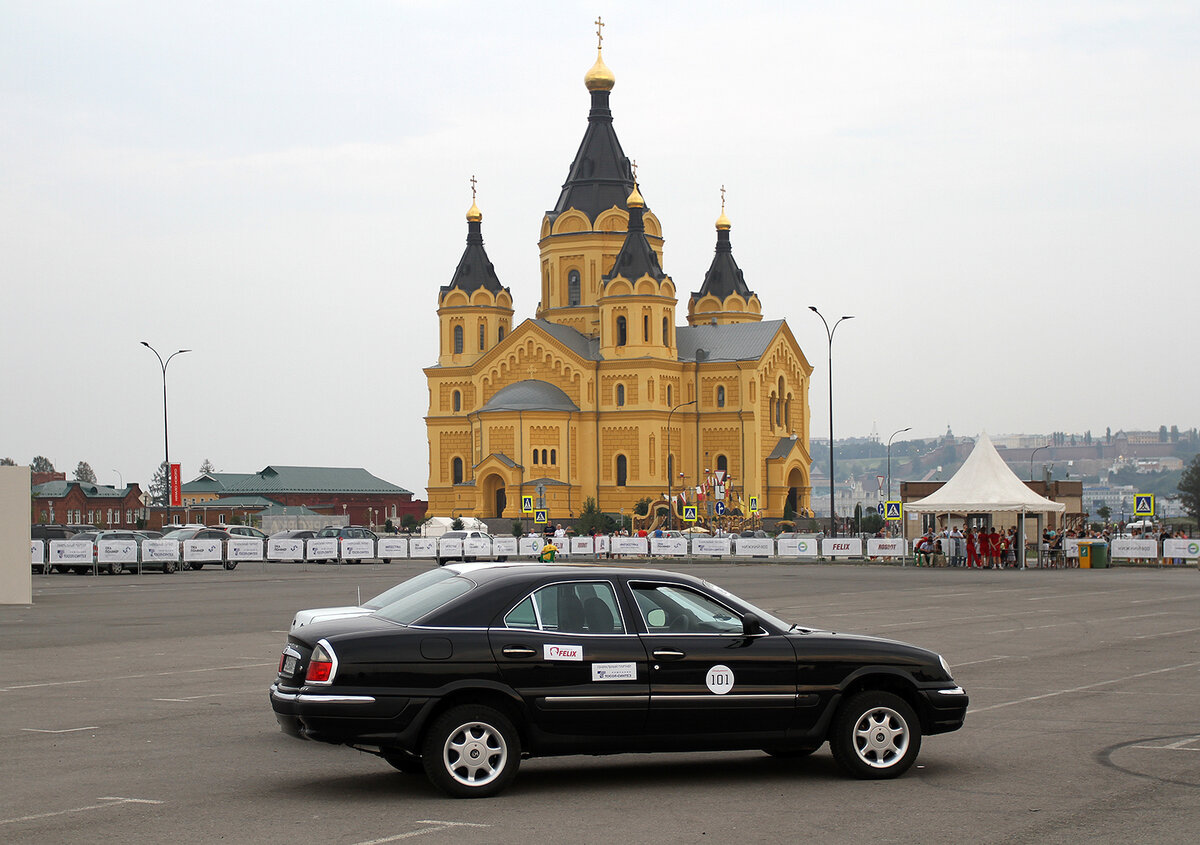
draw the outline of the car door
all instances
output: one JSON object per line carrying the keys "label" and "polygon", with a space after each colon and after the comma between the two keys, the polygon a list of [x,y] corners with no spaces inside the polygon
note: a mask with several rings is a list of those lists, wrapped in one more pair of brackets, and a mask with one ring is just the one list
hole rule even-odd
{"label": "car door", "polygon": [[639,636],[628,628],[612,582],[599,580],[569,580],[540,586],[516,604],[490,632],[493,653],[504,680],[524,698],[534,723],[541,731],[562,736],[631,736],[640,734],[645,724],[649,693],[647,657]]}
{"label": "car door", "polygon": [[795,649],[784,634],[764,632],[747,637],[741,615],[719,597],[691,585],[632,580],[628,583],[647,633],[641,634],[650,662],[650,705],[647,729],[649,733],[695,734],[782,733],[792,724],[796,707],[797,669]]}

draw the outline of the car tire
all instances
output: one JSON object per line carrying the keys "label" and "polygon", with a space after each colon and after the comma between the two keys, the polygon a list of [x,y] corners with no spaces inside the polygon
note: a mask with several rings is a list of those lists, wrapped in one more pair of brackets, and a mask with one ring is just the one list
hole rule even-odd
{"label": "car tire", "polygon": [[416,755],[398,748],[383,748],[380,753],[383,759],[400,772],[407,774],[421,774],[425,771],[422,759]]}
{"label": "car tire", "polygon": [[437,718],[427,732],[422,742],[422,760],[426,774],[433,784],[451,796],[461,798],[481,798],[496,795],[512,781],[519,767],[521,750],[518,733],[509,719],[496,709],[482,705],[464,705],[450,709]]}
{"label": "car tire", "polygon": [[233,570],[237,567],[238,563],[237,561],[227,561],[223,563],[226,570]]}
{"label": "car tire", "polygon": [[193,562],[188,565],[193,570],[198,571],[203,569],[204,563]]}
{"label": "car tire", "polygon": [[850,775],[862,779],[888,779],[904,774],[917,758],[922,739],[920,722],[911,706],[901,697],[885,691],[869,690],[852,695],[839,709],[833,724],[830,745],[835,762]]}
{"label": "car tire", "polygon": [[124,571],[123,563],[118,562],[114,562],[107,567],[108,574],[113,575],[121,575]]}
{"label": "car tire", "polygon": [[818,749],[812,748],[780,749],[781,748],[764,748],[763,752],[777,759],[802,759],[810,756]]}
{"label": "car tire", "polygon": [[177,567],[175,561],[165,561],[163,564],[163,568],[162,570],[164,574],[172,574],[177,571]]}

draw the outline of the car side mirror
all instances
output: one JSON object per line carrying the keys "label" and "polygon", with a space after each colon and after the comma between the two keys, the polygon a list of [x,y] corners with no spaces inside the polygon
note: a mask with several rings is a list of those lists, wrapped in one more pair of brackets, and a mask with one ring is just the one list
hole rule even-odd
{"label": "car side mirror", "polygon": [[742,617],[743,627],[743,632],[745,636],[753,636],[759,634],[764,633],[759,617],[755,614],[751,613],[747,613]]}

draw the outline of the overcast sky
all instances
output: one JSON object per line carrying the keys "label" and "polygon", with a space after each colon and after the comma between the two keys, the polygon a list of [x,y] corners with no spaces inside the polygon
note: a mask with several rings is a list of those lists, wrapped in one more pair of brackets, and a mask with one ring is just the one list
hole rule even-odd
{"label": "overcast sky", "polygon": [[589,101],[582,78],[595,59],[594,17],[603,15],[616,130],[666,238],[664,266],[680,290],[677,324],[711,260],[724,183],[735,256],[769,319],[786,318],[815,370],[810,398],[813,437],[828,436],[827,336],[809,304],[831,317],[854,314],[834,338],[836,436],[913,427],[912,436],[1028,433],[1200,425],[1194,329],[1200,305],[1200,8],[1193,2],[754,3],[76,2],[3,0],[0,4],[0,239],[4,326],[0,336],[0,453],[24,462],[41,453],[69,474],[85,459],[104,483],[148,481],[163,455],[161,372],[144,339],[164,353],[190,347],[169,366],[171,454],[189,479],[206,457],[221,471],[255,471],[269,464],[361,466],[422,496],[428,475],[426,367],[437,359],[436,290],[448,282],[464,246],[471,174],[477,175],[486,247],[522,321],[539,300],[537,235],[585,129]]}

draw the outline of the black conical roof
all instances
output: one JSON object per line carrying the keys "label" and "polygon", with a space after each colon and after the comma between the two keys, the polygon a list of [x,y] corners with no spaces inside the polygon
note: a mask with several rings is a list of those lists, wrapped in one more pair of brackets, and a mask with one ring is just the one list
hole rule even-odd
{"label": "black conical roof", "polygon": [[660,265],[657,254],[650,245],[645,234],[643,216],[645,209],[640,204],[629,207],[629,222],[626,237],[610,271],[602,278],[605,284],[614,277],[620,275],[632,281],[647,275],[660,282],[667,277]]}
{"label": "black conical roof", "polygon": [[748,301],[753,294],[744,281],[743,272],[738,266],[732,254],[729,228],[717,229],[717,241],[714,258],[705,276],[700,290],[692,294],[692,298],[697,300],[711,294],[722,301],[735,292]]}
{"label": "black conical roof", "polygon": [[609,108],[609,91],[592,91],[588,125],[554,209],[547,213],[551,220],[573,207],[586,214],[594,221],[599,213],[614,206],[624,209],[626,200],[635,185],[629,160],[625,155],[612,125],[612,114]]}
{"label": "black conical roof", "polygon": [[457,288],[469,294],[481,288],[485,288],[494,294],[507,289],[500,283],[493,266],[486,253],[481,232],[481,220],[468,221],[467,245],[456,268],[450,284],[440,288],[443,294]]}

